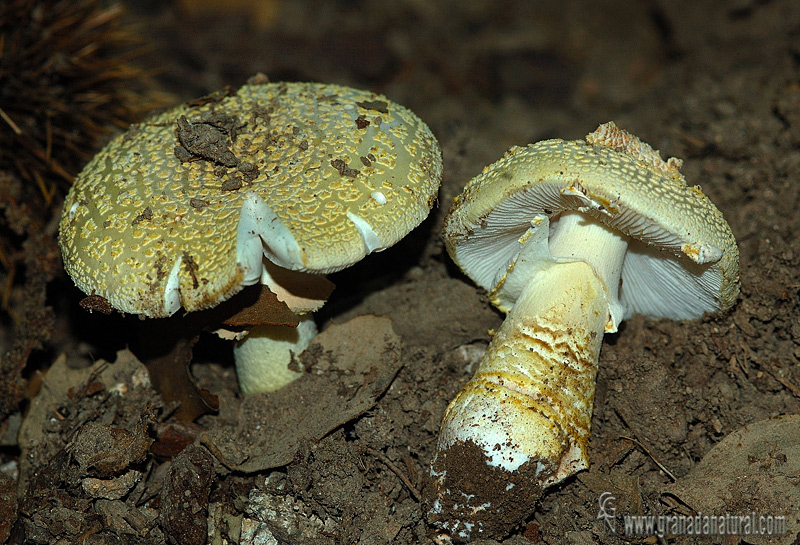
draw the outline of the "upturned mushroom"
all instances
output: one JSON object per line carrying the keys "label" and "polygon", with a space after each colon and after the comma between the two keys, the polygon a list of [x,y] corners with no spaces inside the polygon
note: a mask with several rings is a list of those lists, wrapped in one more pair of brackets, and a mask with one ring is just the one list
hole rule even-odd
{"label": "upturned mushroom", "polygon": [[154,318],[171,316],[182,307],[187,312],[214,307],[246,286],[262,282],[302,317],[298,329],[280,326],[254,331],[236,347],[237,370],[242,391],[247,394],[278,388],[296,375],[286,369],[293,355],[303,350],[316,330],[310,313],[323,304],[332,287],[323,275],[346,268],[369,254],[392,246],[421,222],[434,204],[442,173],[439,145],[427,126],[409,110],[378,94],[341,86],[313,83],[269,83],[257,77],[235,92],[225,92],[176,107],[135,125],[109,143],[80,173],[66,199],[59,234],[65,268],[81,291],[104,298],[118,311]]}
{"label": "upturned mushroom", "polygon": [[635,313],[673,319],[692,319],[731,308],[738,295],[738,250],[732,232],[720,212],[697,186],[688,186],[679,171],[680,159],[663,160],[648,144],[608,122],[581,141],[546,140],[526,147],[515,147],[467,184],[446,218],[443,237],[450,256],[475,283],[489,292],[493,303],[507,314],[473,377],[447,408],[430,472],[432,477],[429,519],[455,540],[503,536],[530,513],[543,490],[588,467],[588,446],[598,360],[603,334],[616,332],[621,321]]}

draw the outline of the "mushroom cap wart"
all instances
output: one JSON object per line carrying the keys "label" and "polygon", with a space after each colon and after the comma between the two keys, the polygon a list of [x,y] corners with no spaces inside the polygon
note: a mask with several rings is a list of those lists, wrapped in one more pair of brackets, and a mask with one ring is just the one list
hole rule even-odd
{"label": "mushroom cap wart", "polygon": [[[612,123],[606,123],[581,141],[547,140],[524,147],[512,147],[505,155],[469,182],[445,219],[443,237],[450,256],[474,282],[490,292],[497,292],[511,270],[536,216],[548,216],[551,230],[556,228],[560,212],[577,210],[621,232],[630,238],[622,269],[619,296],[627,317],[635,313],[675,319],[698,318],[704,313],[726,310],[733,305],[739,293],[738,272],[739,253],[733,234],[721,213],[697,186],[688,186],[680,172],[681,161],[673,158],[663,162],[657,151]],[[493,301],[505,312],[512,306],[517,294],[504,289],[503,300]]]}
{"label": "mushroom cap wart", "polygon": [[83,292],[103,296],[117,310],[154,317],[168,316],[182,306],[188,311],[212,307],[261,278],[263,256],[285,269],[323,274],[349,267],[366,255],[393,245],[421,222],[434,204],[441,177],[441,157],[438,143],[427,126],[409,110],[378,94],[335,85],[311,83],[252,83],[231,94],[214,95],[176,107],[134,126],[108,144],[80,173],[66,199],[59,235],[66,270]]}

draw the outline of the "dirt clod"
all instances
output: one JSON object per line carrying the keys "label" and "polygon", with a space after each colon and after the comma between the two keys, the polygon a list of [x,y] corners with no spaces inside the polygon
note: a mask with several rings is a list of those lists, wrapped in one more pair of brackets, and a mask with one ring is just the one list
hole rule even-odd
{"label": "dirt clod", "polygon": [[201,545],[206,543],[207,533],[208,498],[214,474],[212,459],[206,450],[200,446],[190,445],[173,460],[161,491],[161,504],[159,522],[170,542],[176,545]]}
{"label": "dirt clod", "polygon": [[226,167],[235,167],[240,162],[229,148],[229,138],[235,139],[234,125],[231,119],[217,120],[203,120],[191,122],[184,115],[177,120],[177,135],[180,145],[175,148],[176,157],[183,162],[201,158]]}
{"label": "dirt clod", "polygon": [[483,449],[471,441],[464,442],[456,441],[452,446],[439,452],[432,466],[432,476],[425,490],[426,499],[424,503],[430,523],[456,542],[468,541],[468,536],[475,538],[501,538],[506,536],[531,513],[542,494],[537,466],[541,465],[538,460],[529,460],[513,472],[491,465]]}
{"label": "dirt clod", "polygon": [[90,423],[81,428],[76,438],[67,448],[78,467],[80,474],[94,477],[107,478],[119,474],[131,465],[143,461],[153,440],[147,436],[148,421],[141,421],[133,431],[107,425]]}

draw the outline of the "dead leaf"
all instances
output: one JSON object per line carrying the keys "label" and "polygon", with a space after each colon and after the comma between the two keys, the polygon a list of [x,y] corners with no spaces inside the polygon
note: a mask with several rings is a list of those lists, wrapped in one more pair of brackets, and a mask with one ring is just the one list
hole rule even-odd
{"label": "dead leaf", "polygon": [[235,327],[247,328],[259,325],[282,325],[296,327],[299,323],[299,318],[286,304],[278,300],[277,296],[264,286],[258,286],[258,290],[252,290],[257,294],[257,298],[249,304],[223,320],[224,325]]}
{"label": "dead leaf", "polygon": [[19,445],[23,452],[29,452],[43,442],[46,436],[45,430],[47,423],[58,410],[76,392],[87,393],[87,386],[98,381],[106,391],[116,390],[121,391],[131,388],[150,388],[149,376],[143,365],[127,350],[118,351],[116,360],[112,363],[102,360],[87,368],[79,369],[69,368],[65,354],[59,356],[44,376],[41,391],[31,402],[30,408],[21,426],[19,434]]}
{"label": "dead leaf", "polygon": [[149,372],[154,388],[159,392],[166,403],[178,402],[180,405],[174,415],[178,420],[190,422],[206,414],[213,414],[217,412],[219,405],[218,397],[205,390],[198,387],[191,376],[189,367],[192,357],[192,348],[197,340],[197,336],[191,339],[177,338],[171,350],[165,354],[153,356],[142,355],[142,359]]}
{"label": "dead leaf", "polygon": [[747,542],[756,545],[788,545],[796,543],[800,532],[800,487],[797,482],[800,471],[800,415],[786,415],[777,418],[756,422],[731,433],[711,449],[689,473],[661,490],[662,500],[687,515],[695,514],[725,516],[726,514],[748,516],[753,513],[759,516],[786,516],[786,535],[747,535]]}

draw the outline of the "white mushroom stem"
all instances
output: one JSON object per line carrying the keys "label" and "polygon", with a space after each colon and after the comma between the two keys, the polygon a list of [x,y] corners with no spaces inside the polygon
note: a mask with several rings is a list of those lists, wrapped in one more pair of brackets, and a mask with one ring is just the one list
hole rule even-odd
{"label": "white mushroom stem", "polygon": [[[462,538],[479,535],[483,519],[509,509],[499,504],[523,488],[513,488],[514,474],[523,473],[526,479],[534,479],[542,488],[558,482],[588,466],[588,445],[598,357],[604,332],[616,325],[611,316],[627,244],[623,236],[581,213],[566,213],[558,220],[550,237],[549,256],[546,242],[547,222],[539,226],[539,234],[521,239],[523,247],[512,271],[516,283],[521,273],[530,275],[508,316],[495,335],[474,376],[449,405],[443,421],[431,473],[435,478],[439,500],[433,509],[463,518],[439,524]],[[478,471],[483,462],[492,478],[461,479],[459,471]],[[482,488],[474,490],[452,490],[448,482],[479,482]],[[479,447],[483,460],[463,456],[463,452],[476,452],[472,444]],[[497,495],[486,492],[487,481],[497,481]],[[460,467],[466,458],[473,467]],[[480,505],[470,505],[471,494]]]}
{"label": "white mushroom stem", "polygon": [[[311,314],[301,316],[300,324],[296,328],[279,325],[265,325],[254,327],[245,338],[237,342],[234,348],[234,357],[240,389],[243,395],[249,395],[266,392],[276,391],[299,377],[302,373],[302,366],[297,358],[306,348],[318,331]],[[289,368],[293,360],[296,361],[297,371]]]}
{"label": "white mushroom stem", "polygon": [[619,232],[579,212],[568,212],[561,215],[555,223],[555,227],[549,238],[549,251],[553,258],[583,261],[591,265],[602,283],[608,299],[611,320],[605,329],[606,334],[616,332],[619,324],[622,320],[626,311],[618,297],[622,267],[628,245],[626,236]]}
{"label": "white mushroom stem", "polygon": [[284,325],[263,325],[253,327],[234,347],[234,357],[240,389],[243,395],[248,395],[276,391],[301,376],[302,372],[290,370],[288,366],[295,359],[298,368],[302,368],[296,358],[304,351],[317,332],[312,313],[322,307],[333,289],[333,284],[322,275],[286,270],[263,257],[260,282],[265,285],[294,312],[300,316],[300,323],[296,328]]}

